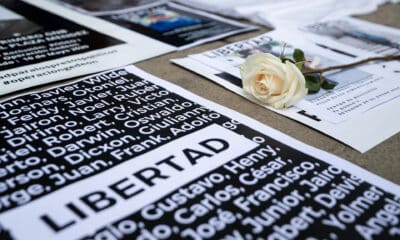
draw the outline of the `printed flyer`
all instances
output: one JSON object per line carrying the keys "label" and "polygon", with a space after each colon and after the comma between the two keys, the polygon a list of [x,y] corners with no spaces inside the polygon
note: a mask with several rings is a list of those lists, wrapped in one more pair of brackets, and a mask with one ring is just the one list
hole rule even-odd
{"label": "printed flyer", "polygon": [[139,33],[161,42],[175,47],[178,49],[190,48],[189,47],[243,32],[255,30],[255,27],[226,19],[218,16],[169,2],[165,1],[114,1],[104,4],[99,4],[103,1],[84,1],[84,3],[79,1],[59,0],[55,1],[75,10],[98,18],[127,30]]}
{"label": "printed flyer", "polygon": [[[400,84],[397,80],[399,75],[390,68],[380,64],[374,64],[353,68],[328,72],[323,76],[330,81],[336,83],[335,89],[331,90],[321,89],[318,93],[307,95],[304,100],[297,103],[291,108],[283,110],[277,110],[266,106],[245,93],[242,88],[239,68],[247,56],[255,53],[266,52],[279,56],[283,48],[283,42],[276,39],[288,39],[288,34],[282,34],[282,31],[274,31],[251,39],[230,44],[217,49],[191,55],[186,58],[171,60],[175,63],[206,77],[239,94],[271,110],[296,120],[327,134],[361,152],[365,152],[396,133],[400,131],[400,127],[394,119],[399,112],[398,108],[400,92]],[[355,59],[349,56],[346,47],[339,50],[331,51],[298,38],[293,35],[290,39],[296,44],[286,44],[284,54],[288,57],[292,56],[295,47],[305,50],[306,59],[315,59],[315,68],[322,68],[351,62]],[[382,124],[388,127],[382,131]],[[366,132],[370,138],[364,138]],[[366,117],[370,120],[364,121]]]}
{"label": "printed flyer", "polygon": [[183,89],[130,66],[87,77],[69,84],[4,100],[0,104],[0,164],[0,219],[2,240],[58,239],[105,240],[140,239],[266,239],[270,240],[299,239],[315,240],[320,239],[400,239],[400,187],[338,157],[306,145],[243,115],[194,95]]}
{"label": "printed flyer", "polygon": [[[155,51],[140,50],[139,46],[130,45],[118,39],[104,34],[81,25],[31,4],[31,2],[5,0],[0,2],[0,95],[42,84],[62,80],[96,72],[127,64],[153,56]],[[75,17],[77,16],[66,11],[63,16]],[[159,51],[166,52],[166,48],[160,46]],[[153,46],[151,40],[148,45]]]}
{"label": "printed flyer", "polygon": [[130,7],[134,7],[146,5],[160,0],[116,0],[112,1],[106,0],[95,0],[97,1],[89,0],[90,1],[84,0],[53,0],[58,1],[68,6],[68,7],[75,8],[76,10],[86,14],[91,14],[101,12],[105,12],[109,11],[120,10]]}
{"label": "printed flyer", "polygon": [[355,55],[367,56],[370,55],[392,55],[400,53],[400,30],[394,28],[349,17],[343,18],[334,20],[319,22],[301,27],[300,28],[304,35],[303,36],[321,44],[326,43],[326,41],[344,45],[352,48],[351,53]]}

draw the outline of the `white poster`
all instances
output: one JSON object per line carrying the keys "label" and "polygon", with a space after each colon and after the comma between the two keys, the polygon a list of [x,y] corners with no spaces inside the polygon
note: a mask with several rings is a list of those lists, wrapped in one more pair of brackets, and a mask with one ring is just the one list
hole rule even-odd
{"label": "white poster", "polygon": [[[329,91],[322,89],[317,93],[307,95],[304,100],[296,103],[294,107],[283,110],[277,110],[264,105],[242,91],[239,67],[249,55],[259,52],[268,52],[279,56],[283,48],[283,42],[276,39],[290,39],[292,43],[285,46],[285,56],[291,57],[296,46],[304,51],[308,60],[317,59],[317,69],[351,62],[360,59],[348,55],[351,55],[345,47],[340,48],[330,47],[331,50],[321,47],[317,44],[301,37],[301,35],[291,34],[286,31],[274,31],[254,38],[227,45],[220,48],[192,55],[186,58],[171,60],[178,64],[208,78],[249,99],[281,114],[296,120],[327,134],[361,152],[365,152],[396,133],[400,131],[400,127],[395,120],[399,113],[398,108],[400,92],[400,85],[397,72],[390,67],[385,66],[391,66],[395,63],[373,64],[336,71],[326,72],[323,77],[337,84],[335,89]],[[366,132],[371,137],[365,138]],[[386,126],[383,130],[382,125]]]}

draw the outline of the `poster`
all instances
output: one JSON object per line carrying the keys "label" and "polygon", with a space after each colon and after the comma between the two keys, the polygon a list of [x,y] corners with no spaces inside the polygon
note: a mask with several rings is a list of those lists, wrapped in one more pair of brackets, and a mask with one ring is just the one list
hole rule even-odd
{"label": "poster", "polygon": [[139,33],[161,42],[175,47],[178,49],[190,48],[189,47],[218,39],[235,34],[257,29],[252,26],[223,18],[166,1],[124,1],[110,2],[105,4],[95,1],[73,2],[66,0],[58,0],[58,2],[77,11],[88,14],[120,27],[127,30]]}
{"label": "poster", "polygon": [[152,3],[157,1],[159,0],[116,0],[112,1],[104,0],[89,1],[81,0],[56,0],[77,10],[87,14],[87,13],[92,14],[100,12],[104,12],[124,9],[128,7],[135,7],[144,5]]}
{"label": "poster", "polygon": [[207,0],[175,0],[178,2],[196,8],[211,12],[241,19],[247,19],[253,22],[258,23],[271,28],[280,29],[286,29],[294,26],[298,27],[302,25],[316,23],[314,22],[341,18],[351,16],[370,13],[376,10],[382,4],[389,2],[395,3],[397,0],[374,0],[352,1],[346,1],[326,0],[313,2],[305,0],[282,0],[278,1],[270,0],[244,0],[240,1],[230,0],[221,0],[216,2],[212,2]]}
{"label": "poster", "polygon": [[[334,20],[319,22],[299,27],[302,32],[305,33],[305,36],[321,44],[330,45],[333,42],[344,45],[352,49],[352,55],[364,57],[370,55],[395,55],[400,53],[400,31],[394,28],[354,18],[346,17],[348,18],[343,18]],[[328,40],[328,44],[324,42]]]}
{"label": "poster", "polygon": [[10,98],[0,103],[1,138],[0,171],[0,217],[2,240],[56,239],[242,239],[398,239],[400,235],[400,187],[333,155],[308,146],[245,116],[194,95],[183,89],[130,66],[87,77],[67,85]]}
{"label": "poster", "polygon": [[[174,62],[212,80],[234,92],[239,94],[271,110],[296,120],[320,131],[344,143],[361,152],[365,152],[396,133],[400,131],[400,127],[395,120],[399,103],[400,87],[396,71],[385,65],[389,63],[367,65],[356,68],[346,69],[328,72],[324,74],[325,78],[337,84],[334,90],[329,91],[321,89],[318,93],[306,95],[306,97],[291,108],[282,110],[277,110],[267,106],[244,93],[242,87],[239,67],[244,62],[246,57],[257,52],[268,52],[279,56],[283,48],[283,42],[277,39],[290,39],[291,43],[286,44],[284,53],[286,57],[291,57],[296,46],[306,52],[306,58],[311,60],[315,59],[316,65],[313,67],[322,68],[351,62],[357,59],[353,56],[349,56],[349,51],[345,48],[330,47],[335,51],[320,47],[316,44],[307,40],[298,35],[280,31],[274,31],[250,39],[234,43],[215,49],[191,55],[186,58],[171,60]],[[365,133],[369,134],[370,138],[365,138]],[[388,127],[382,130],[383,124]]]}
{"label": "poster", "polygon": [[[0,2],[0,95],[27,88],[55,81],[63,80],[108,69],[147,58],[168,50],[162,44],[158,50],[147,50],[146,45],[152,48],[154,41],[149,41],[141,47],[129,44],[119,39],[94,30],[63,17],[77,18],[77,16],[66,11],[62,18],[54,13],[31,4],[35,1],[10,1],[6,0]],[[47,6],[56,11],[52,6]]]}

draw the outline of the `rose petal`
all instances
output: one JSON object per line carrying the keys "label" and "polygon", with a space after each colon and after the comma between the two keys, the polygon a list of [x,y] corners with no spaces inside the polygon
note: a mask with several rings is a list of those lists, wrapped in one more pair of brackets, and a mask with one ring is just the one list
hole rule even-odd
{"label": "rose petal", "polygon": [[255,98],[264,103],[272,106],[276,108],[282,108],[290,106],[300,99],[303,98],[307,91],[305,87],[305,80],[303,75],[297,67],[292,63],[287,61],[284,63],[277,57],[267,53],[258,53],[248,57],[241,67],[241,72],[243,87],[244,91],[250,94]]}

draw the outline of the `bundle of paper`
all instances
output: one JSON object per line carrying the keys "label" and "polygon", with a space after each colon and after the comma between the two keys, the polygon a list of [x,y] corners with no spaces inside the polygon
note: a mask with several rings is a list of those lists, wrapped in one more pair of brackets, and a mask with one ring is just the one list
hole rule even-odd
{"label": "bundle of paper", "polygon": [[[296,120],[329,135],[361,152],[368,150],[399,131],[400,127],[394,117],[400,113],[398,108],[400,92],[400,83],[398,79],[398,74],[393,68],[380,64],[371,64],[354,68],[329,72],[323,76],[338,84],[334,90],[321,90],[316,94],[310,94],[292,108],[283,110],[269,109]],[[306,52],[306,59],[319,59],[318,68],[352,62],[357,59],[350,48],[345,46],[335,49],[336,45],[321,47],[319,43],[312,42],[304,38],[299,34],[280,31],[275,31],[255,38],[235,43],[213,50],[198,54],[191,55],[186,58],[172,60],[173,62],[191,70],[212,80],[245,97],[257,103],[262,104],[243,92],[239,67],[248,55],[258,52],[268,52],[279,56],[283,48],[281,40],[290,39],[290,43],[285,47],[285,54],[291,56],[295,47],[302,49]],[[385,128],[381,128],[384,124]]]}

